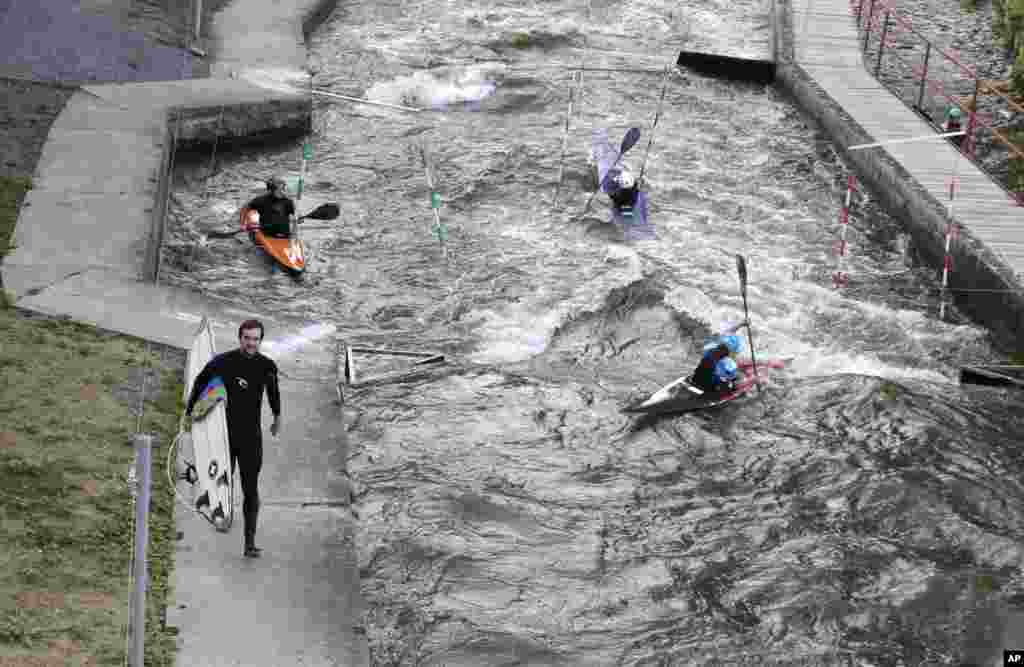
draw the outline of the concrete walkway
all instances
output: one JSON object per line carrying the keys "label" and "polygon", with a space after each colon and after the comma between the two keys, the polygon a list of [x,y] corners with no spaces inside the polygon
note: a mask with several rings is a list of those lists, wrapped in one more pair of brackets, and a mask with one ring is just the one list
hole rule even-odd
{"label": "concrete walkway", "polygon": [[71,319],[185,349],[203,315],[212,319],[219,351],[236,347],[238,321],[257,315],[269,326],[265,352],[277,360],[282,373],[283,426],[280,440],[265,431],[259,542],[268,552],[262,560],[243,560],[240,519],[229,535],[216,534],[205,522],[179,506],[176,525],[184,533],[175,560],[175,603],[168,609],[168,624],[179,628],[180,666],[368,665],[365,639],[352,630],[361,612],[345,464],[347,445],[336,396],[333,345],[329,337],[296,345],[286,340],[307,323],[280,322],[266,314],[243,311],[205,300],[192,293],[154,284],[169,153],[174,140],[167,119],[177,109],[189,109],[183,139],[210,131],[197,109],[230,105],[237,117],[236,134],[280,128],[283,116],[309,115],[309,99],[301,94],[259,86],[269,72],[278,82],[307,83],[303,30],[310,15],[324,16],[337,0],[236,0],[213,24],[219,58],[213,74],[231,78],[90,86],[75,93],[52,127],[12,240],[17,247],[2,264],[4,286],[23,308]]}

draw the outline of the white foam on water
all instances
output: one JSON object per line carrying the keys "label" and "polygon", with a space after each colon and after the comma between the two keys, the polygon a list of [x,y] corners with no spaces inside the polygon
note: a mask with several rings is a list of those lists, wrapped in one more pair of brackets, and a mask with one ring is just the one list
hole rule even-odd
{"label": "white foam on water", "polygon": [[210,206],[211,212],[215,215],[217,219],[230,219],[239,215],[239,205],[228,201],[219,201],[214,203]]}
{"label": "white foam on water", "polygon": [[[484,321],[480,331],[481,349],[471,358],[478,363],[510,363],[524,360],[544,352],[555,329],[578,314],[600,308],[611,290],[642,278],[642,263],[636,252],[629,247],[609,248],[605,255],[604,270],[597,276],[581,277],[573,294],[565,298],[541,286],[532,299],[516,302],[501,310],[488,309],[475,312],[475,316]],[[616,262],[611,267],[608,262]]]}
{"label": "white foam on water", "polygon": [[480,332],[483,341],[481,351],[471,356],[471,360],[477,363],[509,363],[524,360],[543,352],[547,345],[551,334],[562,320],[564,310],[559,308],[548,310],[536,309],[529,304],[518,303],[500,311],[488,310],[479,311],[476,315],[486,320]]}
{"label": "white foam on water", "polygon": [[276,356],[282,356],[293,353],[304,346],[319,340],[336,332],[337,328],[334,324],[314,324],[302,328],[295,334],[281,339],[264,341],[261,346],[263,350]]}
{"label": "white foam on water", "polygon": [[496,77],[506,69],[503,65],[486,64],[461,68],[450,68],[444,73],[432,71],[417,71],[410,75],[376,83],[367,90],[365,95],[367,99],[378,102],[433,109],[442,109],[452,105],[478,102],[494,93],[497,88]]}

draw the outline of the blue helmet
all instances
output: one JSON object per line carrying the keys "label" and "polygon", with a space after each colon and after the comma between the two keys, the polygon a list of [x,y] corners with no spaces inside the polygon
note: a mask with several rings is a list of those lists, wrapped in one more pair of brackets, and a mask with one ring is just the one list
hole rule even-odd
{"label": "blue helmet", "polygon": [[726,357],[719,361],[715,369],[715,374],[720,382],[728,382],[736,379],[738,371],[738,367],[736,363],[733,359]]}
{"label": "blue helmet", "polygon": [[737,335],[726,335],[720,337],[720,342],[726,346],[732,354],[738,354],[742,349],[742,341]]}

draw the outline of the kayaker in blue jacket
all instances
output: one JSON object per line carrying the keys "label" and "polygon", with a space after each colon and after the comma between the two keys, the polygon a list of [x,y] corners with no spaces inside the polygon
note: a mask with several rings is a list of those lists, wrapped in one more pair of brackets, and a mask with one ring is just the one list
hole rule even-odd
{"label": "kayaker in blue jacket", "polygon": [[704,345],[702,358],[690,379],[690,384],[703,391],[710,392],[725,393],[734,390],[738,374],[738,367],[733,357],[742,351],[742,339],[734,333],[746,324],[745,321],[726,329]]}
{"label": "kayaker in blue jacket", "polygon": [[247,207],[258,214],[258,218],[249,221],[258,223],[260,229],[265,235],[281,238],[289,238],[291,234],[291,224],[296,211],[294,203],[285,193],[287,188],[285,181],[277,177],[272,177],[266,183],[267,193],[256,198],[249,202]]}

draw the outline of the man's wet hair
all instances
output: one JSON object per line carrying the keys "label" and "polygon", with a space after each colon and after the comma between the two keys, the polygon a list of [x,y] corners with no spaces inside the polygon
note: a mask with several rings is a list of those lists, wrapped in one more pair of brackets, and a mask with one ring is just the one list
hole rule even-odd
{"label": "man's wet hair", "polygon": [[253,329],[259,329],[260,333],[260,341],[264,336],[264,325],[258,320],[254,319],[250,319],[242,322],[239,328],[238,333],[239,339],[241,339],[243,331]]}

